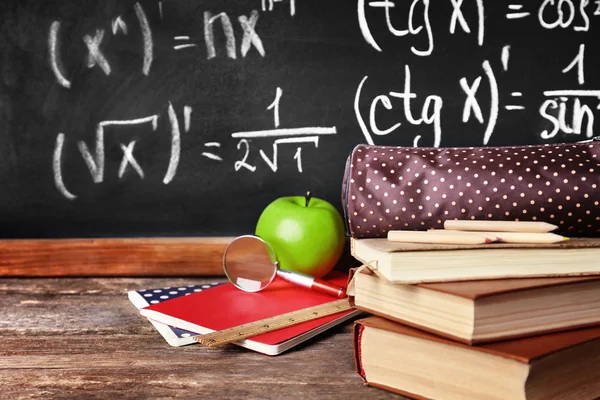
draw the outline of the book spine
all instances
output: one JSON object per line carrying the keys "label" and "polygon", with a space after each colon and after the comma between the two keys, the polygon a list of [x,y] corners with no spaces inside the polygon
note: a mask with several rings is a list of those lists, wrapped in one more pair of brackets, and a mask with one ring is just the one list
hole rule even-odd
{"label": "book spine", "polygon": [[354,353],[355,371],[359,377],[360,377],[364,384],[368,384],[366,379],[364,370],[362,366],[361,353],[361,346],[362,334],[364,327],[359,321],[355,321],[353,328],[353,347]]}
{"label": "book spine", "polygon": [[355,364],[355,370],[357,374],[361,379],[365,385],[374,387],[401,395],[410,398],[418,400],[431,400],[413,393],[407,392],[395,387],[392,387],[370,382],[366,378],[366,374],[362,365],[361,357],[362,351],[362,336],[365,326],[361,324],[360,320],[354,322],[353,335],[354,356]]}
{"label": "book spine", "polygon": [[362,365],[362,345],[361,347],[362,339],[362,335],[364,330],[364,326],[360,325],[358,330],[357,347],[357,357],[358,361],[357,372],[361,377],[365,377],[365,373],[364,369]]}

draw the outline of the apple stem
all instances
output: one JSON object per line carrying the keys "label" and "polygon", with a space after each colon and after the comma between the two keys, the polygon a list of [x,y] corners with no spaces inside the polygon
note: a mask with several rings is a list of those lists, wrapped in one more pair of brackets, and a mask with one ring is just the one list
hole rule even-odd
{"label": "apple stem", "polygon": [[311,192],[309,191],[307,191],[305,197],[305,207],[308,207],[311,197]]}

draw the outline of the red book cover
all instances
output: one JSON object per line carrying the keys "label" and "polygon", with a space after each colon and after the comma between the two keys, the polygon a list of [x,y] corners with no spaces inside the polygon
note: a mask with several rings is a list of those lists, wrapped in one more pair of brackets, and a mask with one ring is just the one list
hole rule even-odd
{"label": "red book cover", "polygon": [[[277,278],[263,291],[253,293],[245,292],[228,283],[207,290],[155,304],[139,309],[142,315],[152,320],[200,334],[204,334],[315,306],[338,300],[334,297],[304,288]],[[256,336],[236,343],[242,346],[265,354],[276,355],[360,313],[357,309],[327,316]],[[325,279],[343,287],[347,286],[348,274],[334,271]]]}

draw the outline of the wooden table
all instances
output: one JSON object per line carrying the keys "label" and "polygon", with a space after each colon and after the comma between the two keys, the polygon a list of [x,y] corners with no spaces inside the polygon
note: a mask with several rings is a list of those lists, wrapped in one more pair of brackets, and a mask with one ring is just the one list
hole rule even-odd
{"label": "wooden table", "polygon": [[127,297],[127,290],[212,282],[223,278],[195,278],[164,277],[156,278],[0,278],[0,398],[87,398],[232,398],[255,399],[402,399],[398,395],[363,385],[354,371],[351,337],[351,321],[279,356],[270,357],[232,345],[221,348],[207,348],[197,345],[170,347],[147,320],[140,316]]}

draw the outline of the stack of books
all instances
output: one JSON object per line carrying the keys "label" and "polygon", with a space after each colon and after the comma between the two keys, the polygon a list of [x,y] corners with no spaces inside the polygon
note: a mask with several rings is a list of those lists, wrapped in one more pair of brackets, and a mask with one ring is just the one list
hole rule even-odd
{"label": "stack of books", "polygon": [[366,384],[393,391],[412,398],[445,399],[595,399],[600,397],[600,238],[573,238],[555,243],[529,243],[437,244],[393,242],[387,239],[354,239],[350,240],[352,255],[365,265],[352,271],[349,293],[352,305],[373,315],[354,322],[354,350],[357,373]]}

